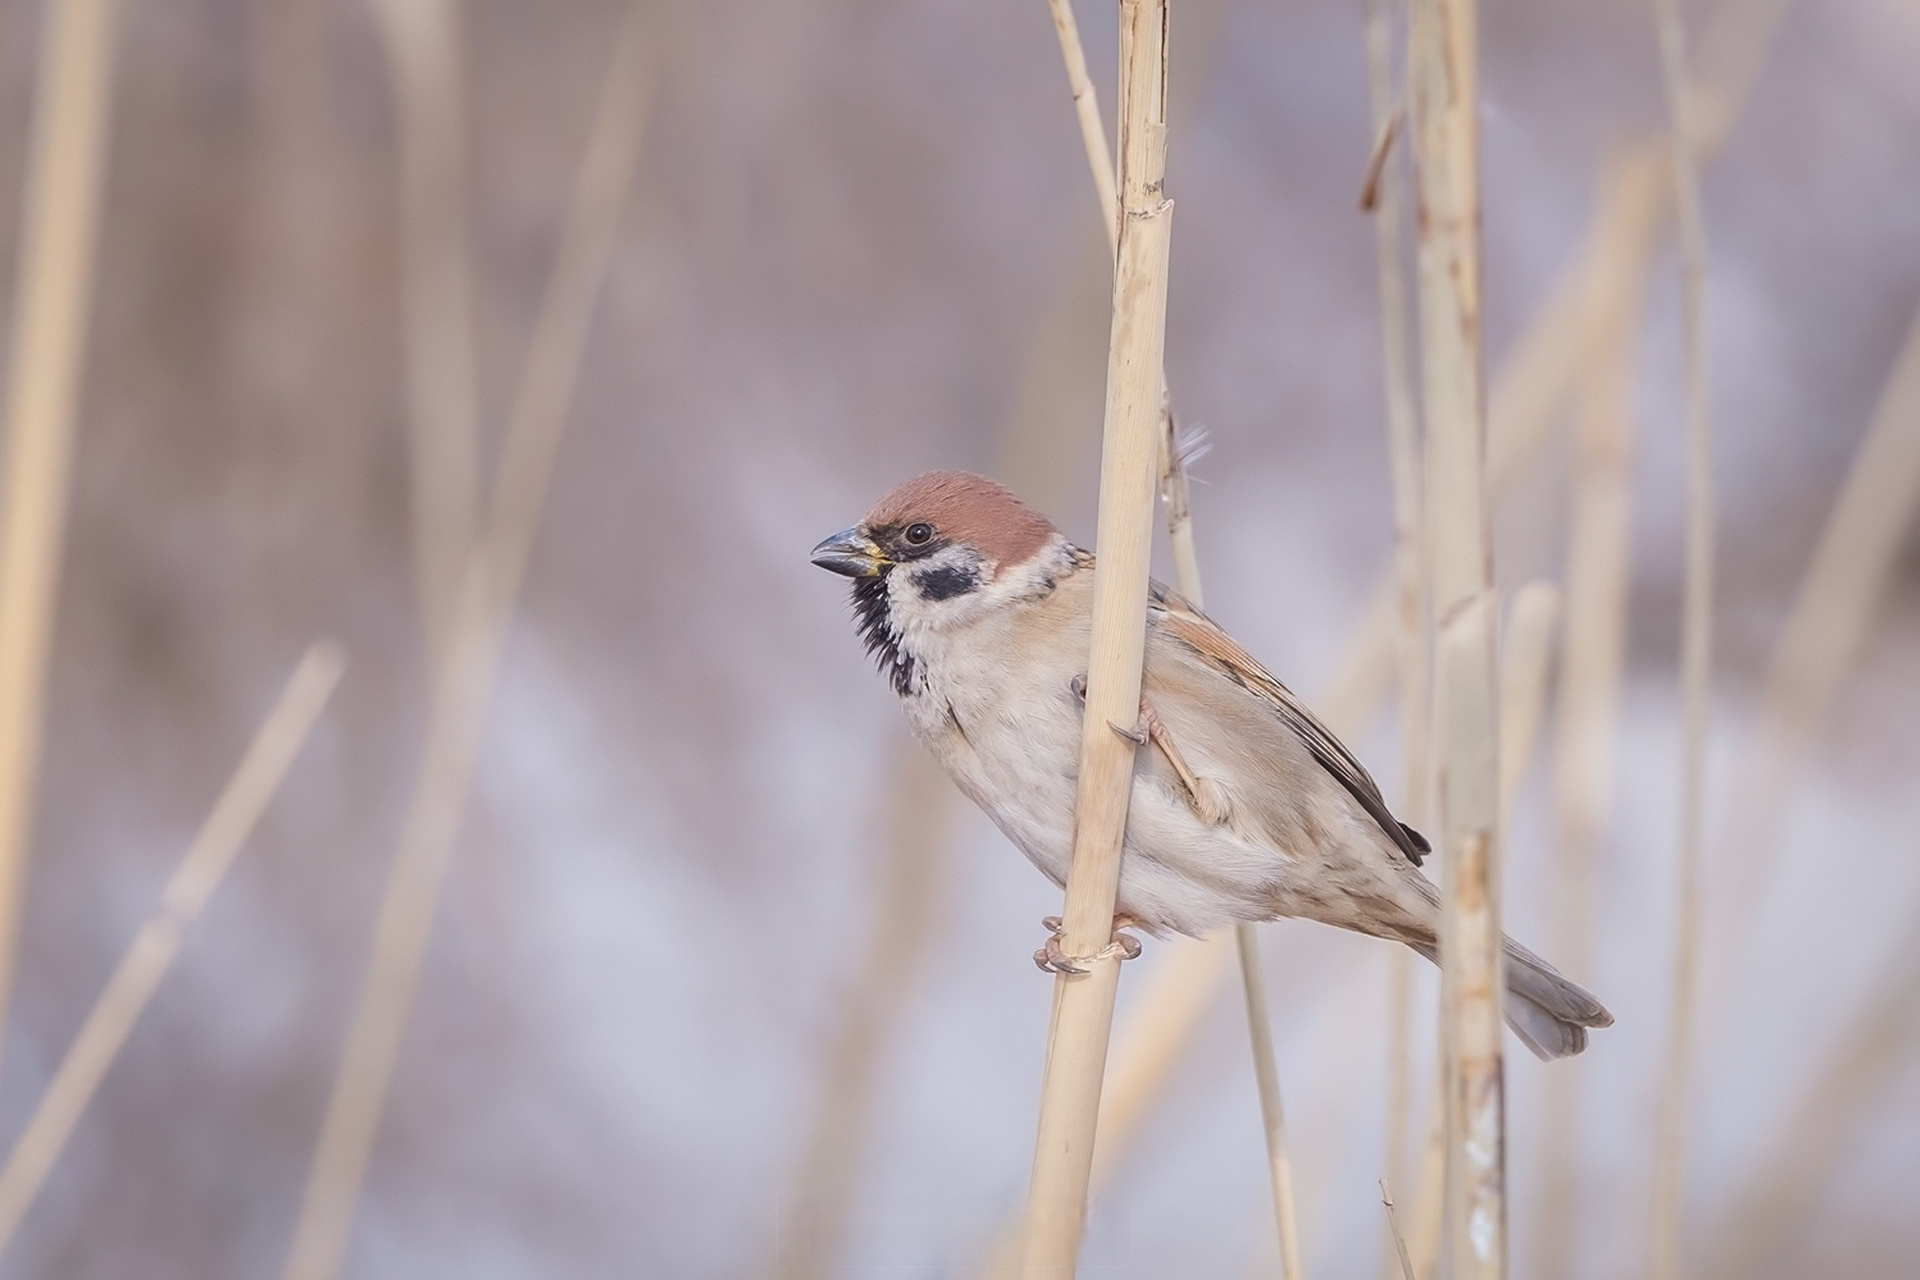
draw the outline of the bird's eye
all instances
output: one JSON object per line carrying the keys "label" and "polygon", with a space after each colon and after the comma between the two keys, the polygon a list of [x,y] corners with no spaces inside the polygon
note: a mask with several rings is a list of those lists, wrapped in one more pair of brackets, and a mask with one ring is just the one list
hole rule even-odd
{"label": "bird's eye", "polygon": [[916,546],[922,546],[931,541],[934,535],[934,531],[931,525],[923,522],[910,525],[906,530],[904,536],[907,543]]}

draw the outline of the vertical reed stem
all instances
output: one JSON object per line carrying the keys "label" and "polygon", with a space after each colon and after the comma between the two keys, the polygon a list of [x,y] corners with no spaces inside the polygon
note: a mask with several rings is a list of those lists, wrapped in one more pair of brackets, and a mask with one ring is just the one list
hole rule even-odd
{"label": "vertical reed stem", "polygon": [[1117,255],[1119,238],[1119,201],[1116,189],[1114,167],[1094,87],[1090,80],[1083,48],[1070,0],[1048,0],[1063,56],[1073,102],[1109,245]]}
{"label": "vertical reed stem", "polygon": [[100,198],[106,161],[112,50],[117,7],[113,0],[54,0],[45,7],[26,181],[8,402],[4,503],[0,503],[0,1041],[4,1035],[13,980],[37,785],[45,690],[62,544],[75,412],[80,389]]}
{"label": "vertical reed stem", "polygon": [[1506,1274],[1507,1242],[1501,996],[1504,990],[1500,896],[1498,709],[1494,667],[1495,612],[1485,480],[1485,408],[1481,348],[1476,14],[1473,0],[1414,0],[1409,43],[1412,130],[1418,180],[1421,338],[1428,438],[1427,492],[1436,639],[1435,678],[1439,715],[1440,806],[1445,902],[1441,943],[1451,1137],[1450,1216],[1454,1280],[1496,1280]]}
{"label": "vertical reed stem", "polygon": [[[1425,826],[1430,789],[1428,633],[1420,484],[1422,462],[1413,367],[1414,344],[1402,253],[1405,233],[1399,168],[1386,156],[1373,186],[1376,270],[1378,279],[1386,416],[1391,473],[1398,621],[1399,686],[1402,739],[1402,812],[1415,828]],[[1391,1185],[1408,1186],[1409,1134],[1412,1111],[1412,954],[1397,947],[1389,960],[1389,1049],[1385,1171]],[[1392,66],[1392,22],[1385,0],[1365,0],[1365,41],[1371,120],[1376,136],[1386,140],[1400,106]],[[1384,1275],[1396,1275],[1402,1244],[1396,1240],[1381,1260]]]}
{"label": "vertical reed stem", "polygon": [[1706,297],[1707,251],[1696,158],[1698,147],[1686,67],[1685,32],[1676,0],[1653,0],[1669,119],[1669,137],[1682,265],[1687,454],[1687,497],[1682,649],[1683,746],[1672,1005],[1657,1127],[1651,1276],[1656,1280],[1678,1280],[1681,1263],[1681,1215],[1686,1100],[1694,1036],[1701,862],[1710,704],[1715,509],[1708,371]]}
{"label": "vertical reed stem", "polygon": [[1132,727],[1138,719],[1154,495],[1160,439],[1167,266],[1172,205],[1164,196],[1165,153],[1166,11],[1164,0],[1123,0],[1121,7],[1121,120],[1120,225],[1100,494],[1092,644],[1063,942],[1067,955],[1084,958],[1087,972],[1057,978],[1023,1250],[1025,1280],[1073,1276],[1083,1226],[1098,1105],[1120,962],[1111,927],[1133,764],[1133,743],[1113,729]]}
{"label": "vertical reed stem", "polygon": [[477,410],[471,289],[465,215],[463,102],[457,0],[376,0],[398,99],[402,265],[408,406],[410,499],[417,596],[428,665],[443,656],[478,518]]}

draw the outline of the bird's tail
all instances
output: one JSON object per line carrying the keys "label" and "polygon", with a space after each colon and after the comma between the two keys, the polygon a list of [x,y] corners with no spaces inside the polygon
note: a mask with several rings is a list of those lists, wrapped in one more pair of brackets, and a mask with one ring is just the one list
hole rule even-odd
{"label": "bird's tail", "polygon": [[[1551,965],[1509,937],[1505,941],[1507,992],[1502,1007],[1508,1027],[1539,1059],[1550,1060],[1579,1054],[1587,1045],[1587,1029],[1612,1025],[1613,1017],[1589,992],[1559,974]],[[1438,964],[1437,948],[1430,943],[1413,943],[1414,949]]]}

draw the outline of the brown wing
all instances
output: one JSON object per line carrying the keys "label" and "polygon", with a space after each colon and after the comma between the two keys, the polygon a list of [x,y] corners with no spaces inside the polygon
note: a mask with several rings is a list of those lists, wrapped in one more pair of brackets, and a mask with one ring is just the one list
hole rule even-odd
{"label": "brown wing", "polygon": [[1378,787],[1365,768],[1324,724],[1288,689],[1278,681],[1221,628],[1177,594],[1156,583],[1152,586],[1152,599],[1158,625],[1167,636],[1180,642],[1211,666],[1272,707],[1282,721],[1323,768],[1342,785],[1414,865],[1420,865],[1431,848],[1424,836],[1394,818]]}

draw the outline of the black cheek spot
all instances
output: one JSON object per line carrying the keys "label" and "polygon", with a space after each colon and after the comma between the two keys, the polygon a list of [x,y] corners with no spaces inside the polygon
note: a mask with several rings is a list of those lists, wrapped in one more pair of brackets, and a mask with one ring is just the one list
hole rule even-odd
{"label": "black cheek spot", "polygon": [[929,601],[942,601],[971,592],[980,586],[979,574],[973,568],[957,567],[940,567],[922,571],[914,575],[913,582],[919,594]]}

